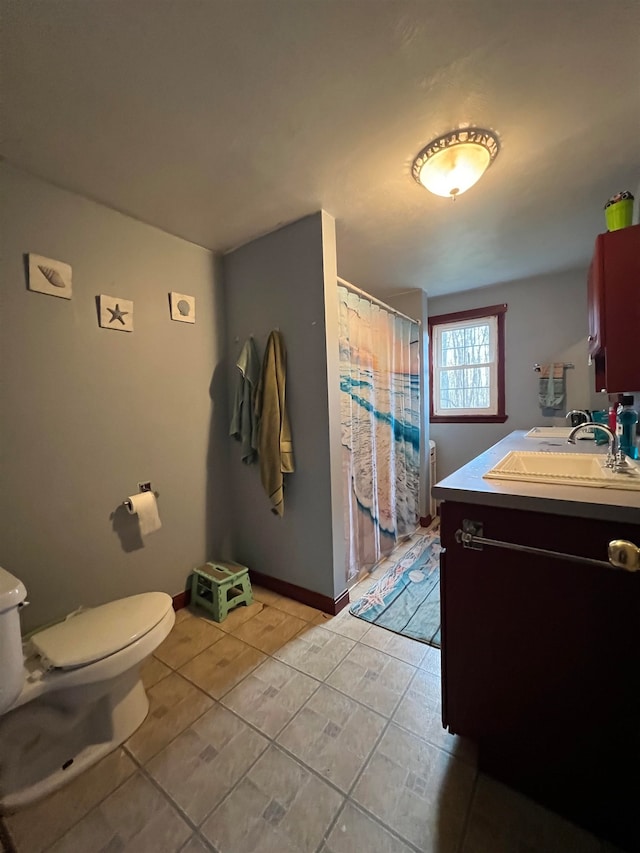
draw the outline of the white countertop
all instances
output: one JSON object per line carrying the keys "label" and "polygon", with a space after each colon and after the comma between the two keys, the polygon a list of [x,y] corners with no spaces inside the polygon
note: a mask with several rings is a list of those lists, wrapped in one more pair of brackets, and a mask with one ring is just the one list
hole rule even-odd
{"label": "white countertop", "polygon": [[486,479],[482,476],[492,468],[510,451],[540,451],[606,454],[607,446],[596,446],[593,441],[578,441],[575,446],[568,444],[565,439],[540,439],[524,438],[526,431],[520,430],[512,433],[461,468],[436,484],[431,491],[436,499],[579,517],[635,523],[640,524],[640,491],[629,491],[605,488]]}

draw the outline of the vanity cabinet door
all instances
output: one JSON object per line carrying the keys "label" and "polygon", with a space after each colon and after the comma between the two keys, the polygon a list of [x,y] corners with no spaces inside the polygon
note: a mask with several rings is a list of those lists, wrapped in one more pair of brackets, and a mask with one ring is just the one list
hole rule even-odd
{"label": "vanity cabinet door", "polygon": [[479,768],[593,831],[624,844],[636,829],[631,824],[640,796],[640,574],[486,546],[476,552],[456,543],[455,534],[466,518],[483,524],[484,537],[606,561],[609,540],[621,538],[640,544],[640,526],[446,502],[441,503],[444,560],[441,573],[442,595],[443,719],[451,732],[471,737],[479,744]]}
{"label": "vanity cabinet door", "polygon": [[445,502],[442,506],[442,542],[447,554],[442,570],[444,688],[446,723],[452,732],[477,738],[509,731],[544,731],[551,738],[559,730],[587,733],[599,730],[604,721],[618,725],[635,712],[640,720],[640,574],[485,546],[482,550],[466,549],[454,540],[464,518],[483,522],[485,537],[605,560],[610,539],[625,538],[640,544],[640,525],[620,524]]}

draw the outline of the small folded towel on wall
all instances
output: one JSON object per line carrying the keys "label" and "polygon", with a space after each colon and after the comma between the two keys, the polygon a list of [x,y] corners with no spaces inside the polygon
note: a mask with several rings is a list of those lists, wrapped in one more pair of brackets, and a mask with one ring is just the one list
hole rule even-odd
{"label": "small folded towel on wall", "polygon": [[258,437],[258,417],[255,406],[255,402],[260,374],[260,363],[253,339],[249,337],[244,344],[236,364],[239,371],[233,407],[230,429],[230,435],[235,437],[242,443],[242,461],[246,464],[254,463],[257,459]]}
{"label": "small folded towel on wall", "polygon": [[541,408],[550,410],[552,414],[563,408],[566,394],[565,369],[564,363],[550,363],[541,366],[540,373],[538,399]]}
{"label": "small folded towel on wall", "polygon": [[272,331],[267,341],[255,406],[260,418],[258,445],[260,472],[262,484],[271,503],[272,512],[280,516],[284,515],[284,474],[294,472],[294,463],[292,439],[290,425],[285,403],[286,369],[286,351],[282,335],[277,331]]}

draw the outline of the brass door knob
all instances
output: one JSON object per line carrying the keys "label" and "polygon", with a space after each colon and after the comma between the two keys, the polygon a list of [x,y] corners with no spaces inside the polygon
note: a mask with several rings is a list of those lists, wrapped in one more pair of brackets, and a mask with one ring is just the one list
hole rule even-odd
{"label": "brass door knob", "polygon": [[609,561],[614,567],[633,572],[640,570],[640,549],[632,542],[625,540],[614,540],[609,543],[608,550]]}

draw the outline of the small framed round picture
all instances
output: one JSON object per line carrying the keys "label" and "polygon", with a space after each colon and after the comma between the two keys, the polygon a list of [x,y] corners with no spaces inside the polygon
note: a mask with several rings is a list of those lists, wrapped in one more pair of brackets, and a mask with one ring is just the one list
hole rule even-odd
{"label": "small framed round picture", "polygon": [[170,302],[171,318],[177,321],[195,324],[195,297],[175,292],[170,292]]}

